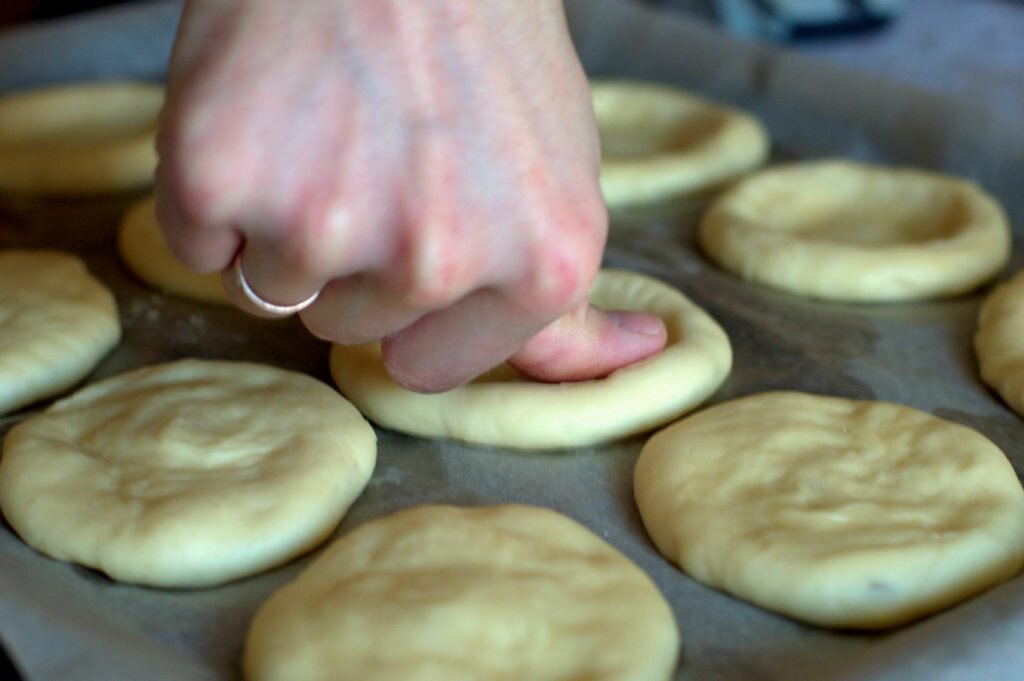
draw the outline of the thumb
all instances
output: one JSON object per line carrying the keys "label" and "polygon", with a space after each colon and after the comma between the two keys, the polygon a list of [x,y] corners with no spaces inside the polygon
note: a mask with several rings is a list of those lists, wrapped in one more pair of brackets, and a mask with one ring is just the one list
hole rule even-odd
{"label": "thumb", "polygon": [[660,351],[666,345],[667,333],[664,322],[654,315],[628,311],[605,312],[584,302],[539,332],[508,361],[524,374],[532,379],[548,382],[578,381],[604,377],[619,368],[643,359]]}

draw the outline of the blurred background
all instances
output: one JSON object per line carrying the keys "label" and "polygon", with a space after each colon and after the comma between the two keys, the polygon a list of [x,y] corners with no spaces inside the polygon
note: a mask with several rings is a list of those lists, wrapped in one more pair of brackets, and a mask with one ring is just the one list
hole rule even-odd
{"label": "blurred background", "polygon": [[773,42],[806,54],[889,79],[954,96],[973,99],[976,104],[1018,117],[1024,112],[1024,3],[1019,0],[643,0],[647,5],[684,14],[715,25],[740,38]]}
{"label": "blurred background", "polygon": [[[1020,0],[621,0],[640,3],[663,12],[688,17],[745,40],[766,42],[877,76],[959,98],[968,98],[975,104],[1015,117],[1024,112],[1024,2]],[[36,22],[68,19],[71,15],[108,6],[130,4],[123,0],[0,0],[0,30]]]}

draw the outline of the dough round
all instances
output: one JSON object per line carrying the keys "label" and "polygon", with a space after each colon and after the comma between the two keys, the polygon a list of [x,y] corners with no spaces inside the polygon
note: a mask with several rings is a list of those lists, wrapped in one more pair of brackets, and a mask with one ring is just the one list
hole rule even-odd
{"label": "dough round", "polygon": [[747,113],[712,102],[673,87],[633,81],[592,81],[591,90],[602,150],[601,187],[606,203],[611,208],[627,207],[657,202],[682,195],[692,194],[724,183],[762,164],[767,157],[769,146],[767,134],[759,122]]}
{"label": "dough round", "polygon": [[669,606],[649,578],[628,559],[575,521],[543,508],[509,505],[478,508],[419,506],[367,523],[334,543],[293,582],[277,592],[257,612],[246,639],[243,667],[247,681],[340,680],[469,681],[480,680],[587,681],[668,680],[674,671],[680,638]]}
{"label": "dough round", "polygon": [[69,388],[85,377],[120,340],[121,326],[115,299],[107,287],[89,273],[84,263],[75,256],[55,251],[0,250],[0,414],[16,409]]}
{"label": "dough round", "polygon": [[993,291],[982,306],[979,317],[979,326],[974,341],[982,377],[986,383],[996,389],[1006,402],[1024,417],[1024,270],[1013,278]]}
{"label": "dough round", "polygon": [[643,311],[661,316],[668,329],[667,347],[655,356],[616,371],[603,379],[557,384],[540,383],[523,378],[511,365],[503,364],[466,385],[442,394],[421,394],[404,389],[393,382],[384,368],[378,343],[347,347],[335,344],[331,353],[331,373],[343,393],[369,418],[384,427],[419,436],[448,438],[477,444],[521,448],[549,448],[591,445],[643,432],[673,420],[710,396],[725,379],[731,367],[731,348],[724,330],[708,315],[677,290],[646,276],[625,271],[601,270],[590,292],[590,301],[601,308]]}
{"label": "dough round", "polygon": [[369,480],[376,458],[375,436],[369,424],[332,388],[306,375],[255,364],[217,361],[184,360],[138,370],[89,386],[9,431],[0,463],[0,509],[24,541],[48,556],[100,569],[116,580],[165,587],[205,587],[257,573],[304,553],[326,539]]}
{"label": "dough round", "polygon": [[154,146],[158,115],[163,103],[163,88],[157,85],[134,82],[97,82],[29,90],[0,97],[0,190],[26,193],[91,194],[140,188],[151,184],[157,160]]}
{"label": "dough round", "polygon": [[657,433],[645,446],[635,468],[635,494],[643,522],[659,551],[696,579],[764,607],[819,625],[868,629],[895,626],[945,608],[1016,574],[1024,561],[1024,492],[1008,460],[994,444],[973,430],[904,406],[784,392],[755,395],[714,406]]}
{"label": "dough round", "polygon": [[229,305],[229,300],[224,291],[219,273],[199,274],[187,268],[169,250],[156,218],[154,198],[150,196],[133,204],[126,213],[119,228],[117,242],[118,250],[123,261],[138,277],[153,287],[172,294],[210,303]]}
{"label": "dough round", "polygon": [[842,161],[815,161],[764,170],[744,180],[720,196],[705,213],[698,235],[705,254],[725,269],[745,279],[799,295],[843,301],[874,302],[912,300],[955,295],[967,292],[997,275],[1009,258],[1011,239],[1007,219],[999,203],[971,182],[917,170],[885,168]]}

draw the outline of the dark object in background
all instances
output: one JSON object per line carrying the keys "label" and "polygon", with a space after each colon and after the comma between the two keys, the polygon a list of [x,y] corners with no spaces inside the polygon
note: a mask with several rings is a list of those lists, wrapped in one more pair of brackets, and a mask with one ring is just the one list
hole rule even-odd
{"label": "dark object in background", "polygon": [[128,0],[1,0],[0,5],[0,28],[6,27],[19,23],[47,19],[125,2]]}
{"label": "dark object in background", "polygon": [[0,678],[9,681],[22,681],[22,677],[7,654],[2,645],[0,645]]}
{"label": "dark object in background", "polygon": [[688,10],[718,21],[730,33],[745,38],[792,42],[845,36],[877,30],[885,26],[900,13],[904,0],[649,0],[660,6]]}

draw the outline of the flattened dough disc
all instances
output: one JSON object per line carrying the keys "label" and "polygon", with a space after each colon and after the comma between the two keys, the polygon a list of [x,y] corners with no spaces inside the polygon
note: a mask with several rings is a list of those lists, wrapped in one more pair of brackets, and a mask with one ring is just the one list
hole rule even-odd
{"label": "flattened dough disc", "polygon": [[257,612],[247,636],[243,667],[248,681],[372,681],[390,679],[409,681],[474,681],[480,679],[518,681],[664,681],[672,677],[680,638],[670,608],[649,578],[629,560],[581,525],[551,510],[511,505],[479,508],[422,505],[368,523],[335,542],[294,581],[277,592]]}
{"label": "flattened dough disc", "polygon": [[370,419],[383,426],[414,435],[447,438],[480,444],[521,448],[546,448],[582,446],[621,438],[657,427],[692,409],[712,394],[725,379],[731,367],[731,348],[724,330],[708,315],[678,291],[650,277],[625,271],[601,270],[591,290],[590,301],[600,308],[645,311],[662,317],[669,333],[666,348],[655,356],[616,371],[603,379],[557,384],[540,383],[526,379],[506,363],[464,386],[445,393],[429,395],[406,390],[392,381],[384,368],[378,343],[347,347],[335,345],[331,352],[331,373],[343,393]]}
{"label": "flattened dough disc", "polygon": [[55,251],[0,250],[0,414],[16,409],[69,388],[85,377],[120,340],[121,326],[115,299],[107,287],[89,273],[84,263],[75,256]]}
{"label": "flattened dough disc", "polygon": [[119,253],[124,263],[142,280],[160,290],[204,302],[227,305],[231,304],[224,291],[219,273],[199,274],[189,269],[177,260],[168,247],[156,219],[154,200],[151,196],[134,203],[125,214],[119,227],[117,244]]}
{"label": "flattened dough disc", "polygon": [[1006,402],[1024,417],[1024,270],[1009,281],[1001,285],[990,294],[981,308],[978,328],[974,341],[982,377],[986,383],[996,389]]}
{"label": "flattened dough disc", "polygon": [[815,161],[767,169],[748,177],[718,197],[705,214],[700,225],[699,240],[705,254],[723,268],[745,279],[802,296],[843,301],[866,302],[904,301],[956,295],[970,291],[995,276],[1007,262],[1012,244],[1007,219],[1000,205],[973,182],[917,170],[888,168],[843,161]]}
{"label": "flattened dough disc", "polygon": [[767,157],[769,146],[767,134],[759,122],[749,114],[705,99],[673,87],[636,81],[615,80],[599,81],[591,82],[592,98],[602,147],[601,186],[606,204],[611,208],[629,207],[659,202],[674,197],[696,193],[722,184],[762,164]]}
{"label": "flattened dough disc", "polygon": [[657,433],[645,446],[634,470],[635,495],[643,522],[659,551],[696,579],[774,611],[823,626],[871,629],[903,624],[956,603],[1016,574],[1024,561],[1024,492],[1008,460],[994,444],[973,430],[900,405],[791,393],[766,393],[716,405]]}
{"label": "flattened dough disc", "polygon": [[27,543],[48,556],[102,570],[116,580],[165,587],[198,587],[218,584],[265,570],[304,553],[326,539],[368,482],[376,457],[375,435],[369,425],[334,389],[308,376],[261,365],[237,362],[183,360],[130,372],[88,387],[13,428],[6,438],[0,469],[0,506],[9,523]]}
{"label": "flattened dough disc", "polygon": [[0,191],[49,194],[91,194],[138,189],[152,184],[157,158],[154,146],[158,116],[163,103],[164,90],[161,86],[146,83],[113,81],[58,86],[13,93],[0,98]]}

